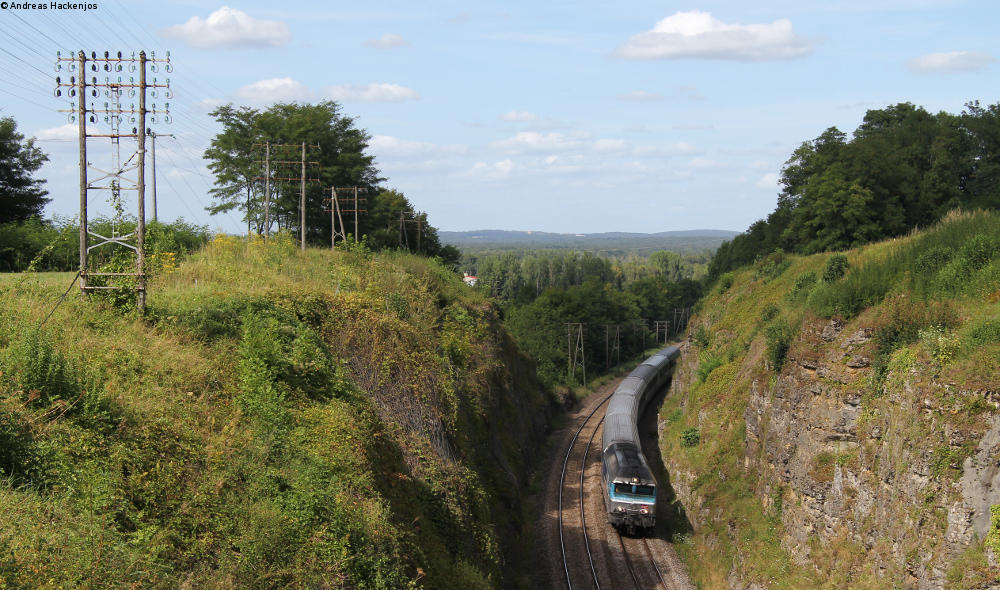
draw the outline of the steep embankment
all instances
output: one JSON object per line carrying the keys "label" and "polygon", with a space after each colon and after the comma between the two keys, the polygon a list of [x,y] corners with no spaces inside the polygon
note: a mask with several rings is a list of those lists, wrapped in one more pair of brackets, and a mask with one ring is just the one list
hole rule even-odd
{"label": "steep embankment", "polygon": [[1000,545],[1000,384],[1000,218],[994,214],[952,215],[932,229],[838,255],[788,257],[775,253],[750,268],[725,276],[692,321],[683,364],[661,412],[661,446],[678,498],[678,530],[694,530],[674,535],[682,555],[702,588],[985,588],[998,579],[996,558]]}
{"label": "steep embankment", "polygon": [[528,451],[542,442],[553,403],[501,326],[492,306],[436,262],[406,255],[374,255],[367,252],[296,251],[292,242],[247,243],[222,236],[181,267],[163,269],[153,283],[146,319],[115,308],[111,298],[70,296],[40,332],[35,327],[56,302],[62,290],[30,280],[6,282],[0,315],[0,514],[0,587],[325,588],[492,588],[510,584],[518,565],[529,562],[521,541],[521,491],[530,468]]}

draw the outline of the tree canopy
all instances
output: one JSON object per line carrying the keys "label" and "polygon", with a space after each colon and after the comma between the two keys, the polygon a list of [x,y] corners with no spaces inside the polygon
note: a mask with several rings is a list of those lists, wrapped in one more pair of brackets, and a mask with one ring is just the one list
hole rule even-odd
{"label": "tree canopy", "polygon": [[[317,104],[279,103],[263,110],[226,104],[210,113],[223,127],[204,154],[217,178],[211,193],[216,201],[208,209],[213,213],[242,210],[249,233],[265,233],[265,144],[270,144],[271,231],[282,228],[298,232],[301,224],[299,208],[302,144],[306,144],[306,241],[315,245],[329,245],[332,237],[331,216],[329,211],[330,188],[359,187],[360,206],[367,211],[358,217],[358,233],[368,238],[369,245],[378,249],[396,247],[400,245],[454,262],[459,258],[457,250],[440,244],[435,228],[411,213],[400,230],[400,211],[413,211],[413,207],[401,192],[381,187],[382,178],[375,164],[375,156],[367,153],[371,135],[355,126],[355,119],[344,115],[336,101],[324,101]],[[354,213],[344,213],[342,217],[349,233],[354,234]]]}
{"label": "tree canopy", "polygon": [[970,102],[963,113],[955,115],[944,112],[933,114],[908,102],[869,111],[851,138],[833,126],[795,150],[782,169],[777,207],[766,219],[754,222],[745,233],[721,245],[709,268],[709,280],[778,249],[804,254],[845,249],[904,234],[916,227],[930,226],[951,209],[1000,208],[1000,104],[983,107],[977,102]]}
{"label": "tree canopy", "polygon": [[33,218],[40,218],[43,208],[51,200],[45,197],[48,193],[43,187],[45,180],[32,178],[34,174],[49,157],[34,145],[34,138],[26,140],[23,135],[17,132],[17,124],[12,117],[0,117],[0,224],[15,222],[23,222]]}

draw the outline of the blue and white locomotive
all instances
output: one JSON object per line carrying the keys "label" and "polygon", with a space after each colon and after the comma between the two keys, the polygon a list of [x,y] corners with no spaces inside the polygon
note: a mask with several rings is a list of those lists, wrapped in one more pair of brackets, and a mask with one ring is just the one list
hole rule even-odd
{"label": "blue and white locomotive", "polygon": [[602,443],[602,488],[609,522],[613,525],[634,532],[637,528],[650,529],[655,525],[657,484],[642,453],[637,422],[649,401],[670,378],[681,350],[674,346],[669,346],[653,355],[629,374],[612,396],[605,415]]}

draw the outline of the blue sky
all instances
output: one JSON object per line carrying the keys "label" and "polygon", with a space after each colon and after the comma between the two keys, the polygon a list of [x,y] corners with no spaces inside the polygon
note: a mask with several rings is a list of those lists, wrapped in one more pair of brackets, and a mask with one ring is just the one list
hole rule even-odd
{"label": "blue sky", "polygon": [[[200,157],[217,128],[207,111],[227,101],[261,108],[275,101],[334,99],[372,135],[371,148],[388,186],[402,191],[439,229],[510,229],[584,233],[611,231],[651,232],[705,228],[742,230],[774,209],[780,168],[797,146],[833,125],[850,133],[868,110],[908,101],[934,111],[960,112],[966,102],[997,103],[1000,7],[994,2],[945,0],[626,2],[236,2],[214,5],[189,2],[125,3],[99,0],[93,10],[0,9],[0,115],[15,117],[23,133],[36,136],[52,159],[42,170],[53,200],[46,213],[73,217],[78,206],[76,130],[58,110],[68,105],[52,95],[55,51],[171,51],[172,123],[152,126],[162,137],[157,144],[158,201],[162,219],[179,217],[228,231],[240,231],[240,213],[210,217],[205,210],[213,178]],[[91,139],[91,162],[111,161],[105,144]]]}

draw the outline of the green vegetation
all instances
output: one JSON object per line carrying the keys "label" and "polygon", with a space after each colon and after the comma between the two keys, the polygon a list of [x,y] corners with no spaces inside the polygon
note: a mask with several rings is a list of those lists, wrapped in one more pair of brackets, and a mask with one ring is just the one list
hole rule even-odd
{"label": "green vegetation", "polygon": [[[458,261],[458,249],[440,244],[436,229],[427,223],[426,215],[417,213],[402,193],[379,185],[384,181],[375,165],[375,156],[367,152],[371,135],[356,127],[354,118],[344,115],[336,101],[323,101],[317,104],[277,103],[263,110],[226,104],[209,113],[224,127],[205,153],[210,169],[216,174],[215,187],[210,191],[215,199],[210,211],[214,213],[235,210],[243,211],[248,234],[264,235],[267,217],[265,204],[270,201],[270,232],[283,229],[301,236],[299,184],[275,180],[268,185],[258,179],[264,175],[265,143],[270,144],[270,174],[275,178],[299,178],[302,142],[307,145],[308,177],[319,182],[306,182],[306,242],[316,246],[331,245],[332,231],[328,210],[331,187],[357,187],[362,191],[358,207],[366,211],[357,220],[357,232],[353,230],[352,215],[345,213],[343,221],[349,226],[348,233],[366,237],[369,247],[378,250],[402,248],[444,258],[450,265]],[[401,211],[409,212],[403,233],[399,228]],[[265,195],[266,186],[270,186],[271,194]],[[341,192],[337,196],[342,199],[349,196]]]}
{"label": "green vegetation", "polygon": [[375,254],[360,245],[350,251],[298,250],[292,238],[281,234],[269,243],[219,236],[190,259],[157,269],[145,317],[119,311],[102,298],[70,295],[42,330],[36,328],[64,291],[66,284],[13,276],[0,283],[0,509],[0,587],[306,588],[496,588],[511,583],[524,563],[519,487],[527,481],[527,449],[540,443],[552,401],[501,326],[497,312],[438,261],[399,253]]}
{"label": "green vegetation", "polygon": [[[995,406],[985,391],[994,391],[1000,360],[1000,238],[1000,214],[956,211],[924,230],[845,252],[804,255],[776,252],[726,274],[699,305],[690,330],[693,349],[676,379],[686,385],[664,401],[661,449],[696,500],[688,509],[695,533],[677,547],[699,587],[726,587],[736,574],[743,584],[766,582],[776,588],[885,588],[907,580],[906,563],[927,568],[925,555],[940,555],[952,488]],[[858,419],[847,426],[857,437],[857,445],[817,449],[784,465],[777,461],[795,433],[786,431],[787,422],[772,425],[770,404],[826,404],[829,388],[857,400],[840,404],[858,403]],[[871,486],[875,474],[904,473],[906,462],[925,452],[929,478],[927,499],[911,507],[906,497],[894,496],[883,499],[921,524],[920,532],[892,524],[893,535],[905,529],[906,541],[898,550],[882,540],[869,547],[856,542],[856,535],[887,536],[886,525],[849,511],[860,496],[852,481]],[[810,537],[808,557],[785,550],[800,531],[785,530],[781,515],[793,513],[799,527],[805,495],[794,474],[792,486],[777,476],[795,462],[811,486],[833,486],[838,468],[845,473],[839,498],[846,521],[854,518],[852,532],[834,530]],[[966,552],[947,563],[949,588],[973,588],[993,578],[983,553],[988,542],[973,542]],[[844,331],[832,343],[819,336],[828,325]],[[821,366],[812,389],[805,389],[807,367]],[[697,431],[700,443],[692,447],[684,435]],[[948,439],[943,432],[960,432],[963,438]],[[848,337],[858,343],[840,348]],[[897,556],[919,556],[912,563]],[[873,558],[883,570],[872,571]]]}
{"label": "green vegetation", "polygon": [[[779,249],[799,254],[843,250],[905,234],[915,228],[929,227],[953,209],[1000,208],[997,179],[1000,172],[1000,104],[983,107],[977,102],[969,102],[963,114],[932,113],[906,102],[878,110],[869,110],[850,140],[838,128],[830,128],[814,140],[802,143],[783,167],[778,205],[768,217],[752,224],[747,232],[720,246],[707,271],[710,284],[724,273],[749,264]],[[968,252],[966,258],[972,266],[977,255]]]}
{"label": "green vegetation", "polygon": [[45,181],[33,178],[33,174],[48,160],[48,156],[34,145],[34,138],[26,140],[23,135],[17,132],[17,124],[12,117],[0,117],[0,226],[14,222],[24,222],[40,216],[42,209],[51,199],[46,198],[47,191],[42,188]]}

